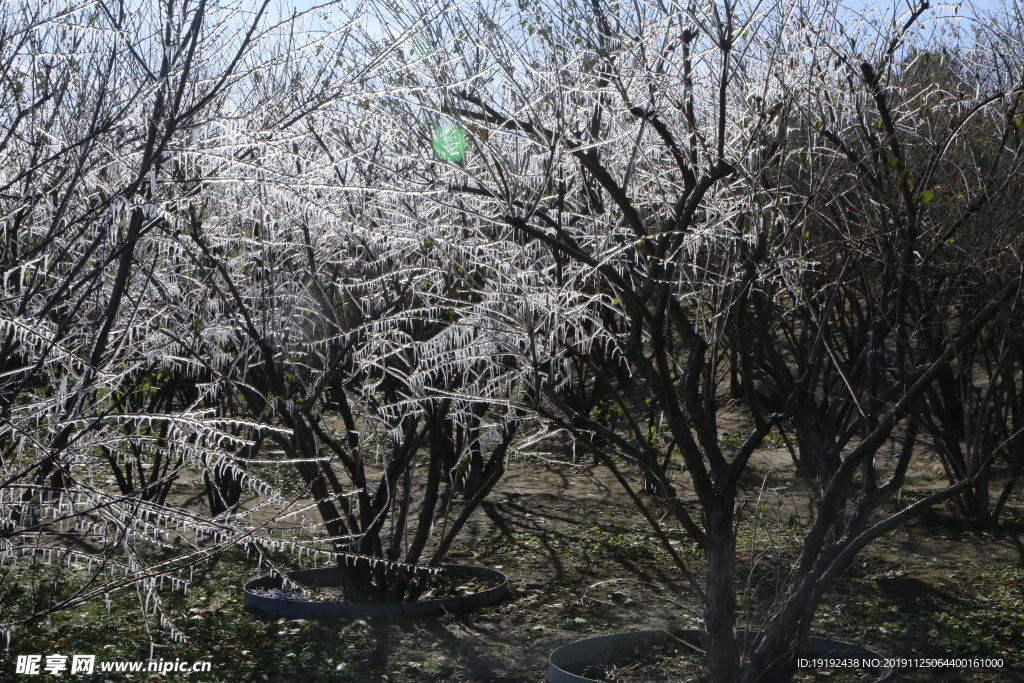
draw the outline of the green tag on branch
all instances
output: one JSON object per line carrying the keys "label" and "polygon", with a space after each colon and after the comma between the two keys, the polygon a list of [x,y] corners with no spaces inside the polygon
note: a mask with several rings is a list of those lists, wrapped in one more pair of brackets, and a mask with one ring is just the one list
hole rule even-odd
{"label": "green tag on branch", "polygon": [[467,145],[465,135],[459,127],[450,125],[436,127],[432,140],[432,146],[436,156],[443,161],[457,163],[461,162],[465,155]]}

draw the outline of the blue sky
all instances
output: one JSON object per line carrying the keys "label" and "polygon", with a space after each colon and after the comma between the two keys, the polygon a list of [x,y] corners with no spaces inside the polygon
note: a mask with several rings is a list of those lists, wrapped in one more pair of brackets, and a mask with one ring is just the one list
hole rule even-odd
{"label": "blue sky", "polygon": [[[324,0],[279,0],[280,5],[285,11],[293,9],[301,12],[318,5],[323,4]],[[973,0],[972,4],[980,10],[993,12],[998,11],[1003,4],[1003,0]],[[879,4],[875,2],[867,2],[863,0],[845,0],[842,4],[852,10],[861,11],[866,7]],[[947,7],[968,3],[940,3]],[[901,8],[907,8],[907,0],[901,0],[900,4]],[[939,7],[939,2],[932,1],[933,7]],[[255,6],[261,0],[251,0]]]}
{"label": "blue sky", "polygon": [[[965,20],[976,12],[983,14],[1001,13],[1006,11],[1004,7],[1006,3],[1011,3],[1015,0],[970,0],[966,2],[940,2],[932,0],[932,7],[924,17],[946,15],[963,16]],[[302,12],[324,4],[326,0],[272,0],[272,5],[276,11],[272,11],[271,17],[291,14],[293,11]],[[916,4],[916,0],[896,0],[886,3],[864,0],[843,0],[842,5],[854,13],[862,13],[867,7],[897,7],[900,13],[907,12],[911,4]],[[496,0],[495,4],[501,4],[507,7],[514,5],[514,0]],[[250,0],[255,7],[262,0]],[[370,4],[381,0],[369,0]],[[346,5],[351,4],[345,0],[341,1]],[[320,12],[315,12],[313,19],[315,23],[315,16]],[[328,7],[327,12],[333,11]]]}

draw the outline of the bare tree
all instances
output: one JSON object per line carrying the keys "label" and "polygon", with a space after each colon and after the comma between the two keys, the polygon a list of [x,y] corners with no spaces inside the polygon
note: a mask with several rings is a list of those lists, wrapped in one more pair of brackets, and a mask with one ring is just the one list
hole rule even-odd
{"label": "bare tree", "polygon": [[[142,581],[147,599],[139,605],[169,626],[157,589],[168,576],[180,588],[194,563],[253,535],[254,529],[235,518],[197,515],[165,504],[171,484],[183,467],[196,467],[209,479],[228,477],[271,501],[281,493],[243,468],[262,440],[280,429],[262,419],[242,420],[225,408],[218,372],[233,360],[196,354],[194,349],[215,348],[222,330],[196,327],[209,300],[187,236],[191,215],[205,212],[204,186],[233,180],[231,170],[251,157],[251,146],[234,157],[222,157],[233,121],[273,115],[272,104],[289,112],[274,123],[285,129],[338,94],[340,80],[320,79],[313,88],[289,90],[273,103],[260,98],[248,85],[306,54],[345,43],[343,29],[326,38],[296,30],[299,16],[279,25],[266,24],[267,2],[255,7],[187,1],[162,3],[154,14],[123,3],[10,3],[3,8],[3,154],[4,233],[0,307],[0,452],[3,458],[3,558],[39,557],[90,568],[90,576],[70,595],[41,610],[6,622],[5,629]],[[185,545],[169,559],[153,560],[153,547],[171,549],[174,537]],[[228,511],[230,501],[210,502],[213,513]]]}
{"label": "bare tree", "polygon": [[[993,218],[995,212],[1013,212],[1021,142],[1016,122],[1022,86],[1017,59],[989,60],[992,43],[933,46],[911,32],[928,5],[921,2],[882,31],[818,22],[805,11],[799,19],[814,32],[798,37],[807,47],[778,78],[797,94],[785,107],[793,132],[781,181],[807,200],[783,213],[794,228],[779,245],[816,265],[786,280],[753,291],[748,314],[755,324],[736,329],[736,339],[746,345],[759,381],[759,396],[785,413],[795,431],[795,459],[815,484],[817,515],[806,537],[788,598],[753,654],[750,681],[758,671],[786,671],[788,657],[811,630],[815,606],[835,578],[851,564],[856,552],[912,515],[951,496],[972,500],[986,485],[994,454],[1011,452],[1013,424],[1021,402],[1014,373],[1015,335],[1005,323],[1020,312],[1020,258],[1011,245],[1019,239],[1019,229]],[[950,467],[950,486],[889,517],[881,506],[899,491],[927,431]],[[968,455],[959,456],[965,427]]]}
{"label": "bare tree", "polygon": [[[415,599],[424,588],[422,564],[437,565],[468,518],[503,475],[508,455],[543,437],[563,433],[609,469],[651,525],[703,611],[711,681],[773,681],[788,674],[823,594],[865,545],[929,506],[956,495],[967,513],[998,512],[1013,484],[990,506],[987,486],[994,451],[1020,473],[1019,193],[1021,21],[984,25],[975,40],[945,51],[914,32],[928,5],[850,23],[833,4],[727,2],[709,5],[582,3],[553,8],[525,1],[516,12],[487,5],[367,5],[307,27],[304,15],[268,24],[268,8],[180,0],[149,16],[122,4],[7,4],[0,25],[4,233],[0,254],[0,452],[3,458],[3,554],[58,553],[99,566],[78,592],[28,620],[142,580],[162,618],[157,582],[234,543],[272,543],[244,515],[283,496],[260,472],[268,464],[294,467],[316,536],[298,542],[346,567],[346,594],[353,600]],[[736,511],[749,458],[772,429],[780,429],[813,490],[815,513],[784,599],[749,654],[737,643]],[[891,516],[883,513],[927,436],[948,468],[951,486]],[[753,428],[731,454],[718,443],[719,410],[728,390],[741,397]],[[174,478],[187,466],[203,474],[209,516],[166,505]],[[671,545],[662,511],[704,550],[703,567],[692,567]],[[100,551],[48,541],[71,523],[80,535],[99,529]],[[187,550],[153,565],[149,549],[182,537]],[[622,463],[642,473],[643,491],[632,485]],[[411,494],[418,476],[427,483],[421,501]]]}
{"label": "bare tree", "polygon": [[[568,433],[614,473],[651,524],[703,606],[711,681],[777,680],[790,672],[823,593],[865,545],[920,511],[977,483],[979,469],[957,472],[952,486],[892,516],[879,507],[901,488],[922,427],[916,412],[943,372],[982,338],[1010,339],[993,327],[999,315],[1014,315],[1021,274],[1014,253],[999,263],[1000,283],[978,288],[976,278],[996,262],[971,255],[965,268],[943,251],[948,238],[1016,175],[1017,62],[972,64],[955,75],[974,90],[956,92],[943,103],[956,125],[921,136],[911,116],[934,89],[915,74],[915,25],[928,7],[925,2],[890,20],[845,23],[836,6],[800,4],[625,5],[596,2],[548,9],[530,2],[507,14],[476,6],[433,8],[380,20],[397,31],[383,40],[403,46],[384,82],[392,87],[368,105],[400,135],[389,136],[392,219],[453,226],[446,241],[461,245],[461,268],[480,275],[476,305],[489,319],[486,343],[501,350],[494,361],[521,374],[526,391],[518,399],[550,428]],[[741,659],[736,626],[735,514],[742,474],[765,435],[776,426],[796,432],[796,460],[817,488],[816,513],[781,610],[769,621],[749,658]],[[703,581],[678,556],[655,515],[622,474],[614,454],[637,466],[681,526],[707,552]],[[967,144],[962,120],[989,116],[995,156],[969,168],[967,201],[938,188],[952,153]],[[716,435],[722,365],[729,362],[755,428],[733,453],[724,453]],[[700,506],[696,517],[685,508],[667,467],[677,451]],[[643,426],[645,403],[661,414],[664,437]],[[1011,413],[1020,400],[1009,384],[996,392]],[[891,445],[900,453],[892,468],[875,461]],[[1014,372],[1005,360],[991,382],[1004,382]],[[961,205],[961,211],[933,211],[946,201]],[[1008,234],[995,229],[991,237],[1004,248]]]}

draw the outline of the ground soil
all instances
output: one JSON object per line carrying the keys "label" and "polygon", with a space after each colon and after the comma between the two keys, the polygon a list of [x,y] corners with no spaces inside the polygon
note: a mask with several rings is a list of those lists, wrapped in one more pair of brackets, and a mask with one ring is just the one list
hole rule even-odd
{"label": "ground soil", "polygon": [[[546,657],[554,647],[592,635],[621,631],[699,625],[692,599],[679,572],[667,562],[649,532],[611,476],[596,466],[567,467],[527,464],[510,472],[468,532],[458,556],[479,564],[499,566],[517,581],[511,599],[504,605],[443,620],[429,630],[468,650],[449,680],[511,682],[546,681]],[[1024,567],[1021,524],[1012,522],[994,530],[977,529],[960,521],[943,507],[922,517],[871,546],[827,596],[818,635],[860,644],[890,658],[971,657],[980,653],[959,649],[954,635],[936,638],[933,625],[946,616],[967,613],[989,598],[979,592],[990,587],[988,579],[1007,569]],[[783,450],[761,455],[753,469],[746,495],[749,500],[766,500],[784,512],[805,508],[805,497],[787,470],[792,466]],[[1003,668],[911,668],[898,671],[898,681],[1018,681],[1024,679],[1024,635],[1016,630],[1017,646],[1007,650]],[[620,545],[595,543],[588,531],[598,529],[601,536],[620,534],[633,539]],[[924,471],[914,474],[921,491],[938,483]],[[801,673],[804,680],[839,680],[815,671]],[[629,593],[627,601],[612,599],[613,592]],[[908,488],[905,498],[913,498],[916,490]]]}
{"label": "ground soil", "polygon": [[[501,581],[484,578],[439,572],[420,577],[420,581],[426,583],[420,596],[420,600],[438,600],[483,592],[499,586]],[[307,584],[293,580],[291,588],[254,588],[251,593],[264,597],[301,601],[318,602],[344,602],[345,598],[341,586],[325,584]]]}
{"label": "ground soil", "polygon": [[[548,655],[559,646],[594,635],[641,629],[700,628],[700,616],[689,586],[611,474],[587,461],[557,463],[533,457],[511,464],[505,477],[472,518],[446,558],[449,562],[498,568],[510,577],[511,594],[503,603],[467,613],[391,619],[282,620],[244,611],[240,585],[257,575],[256,569],[228,556],[215,561],[188,595],[169,605],[183,622],[188,644],[157,644],[161,657],[208,658],[214,662],[214,678],[189,680],[271,681],[275,680],[488,683],[540,683],[548,678]],[[871,545],[828,593],[821,608],[816,635],[859,644],[890,658],[940,658],[943,666],[899,668],[895,681],[1024,681],[1024,517],[1019,491],[999,526],[983,529],[960,520],[951,507],[939,507]],[[808,510],[808,490],[797,480],[787,450],[772,447],[757,453],[745,478],[738,555],[740,597],[754,596],[738,627],[756,631],[781,597],[772,587],[788,573]],[[97,610],[57,615],[47,624],[15,636],[0,666],[9,672],[15,652],[80,651],[87,647],[106,648],[126,659],[141,658],[155,646],[136,621]],[[941,471],[927,462],[914,471],[897,507],[941,485]],[[702,570],[700,556],[683,534],[666,522],[674,546],[699,576]],[[175,491],[176,503],[202,506],[202,497],[185,477]],[[950,657],[1002,658],[1002,666],[944,666]],[[805,668],[796,680],[841,680],[839,673]],[[667,681],[698,680],[684,672]],[[277,521],[281,533],[298,522]],[[677,481],[685,499],[685,476]],[[264,507],[260,516],[280,512]]]}

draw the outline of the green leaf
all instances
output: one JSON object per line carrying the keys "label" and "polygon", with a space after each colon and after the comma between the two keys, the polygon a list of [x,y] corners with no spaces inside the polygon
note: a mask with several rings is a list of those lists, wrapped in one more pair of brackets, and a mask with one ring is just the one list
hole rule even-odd
{"label": "green leaf", "polygon": [[883,129],[884,125],[882,118],[878,118],[876,122],[876,129],[880,131]]}
{"label": "green leaf", "polygon": [[922,205],[929,203],[933,200],[935,196],[935,192],[931,190],[925,190],[920,193],[919,197],[919,201]]}

